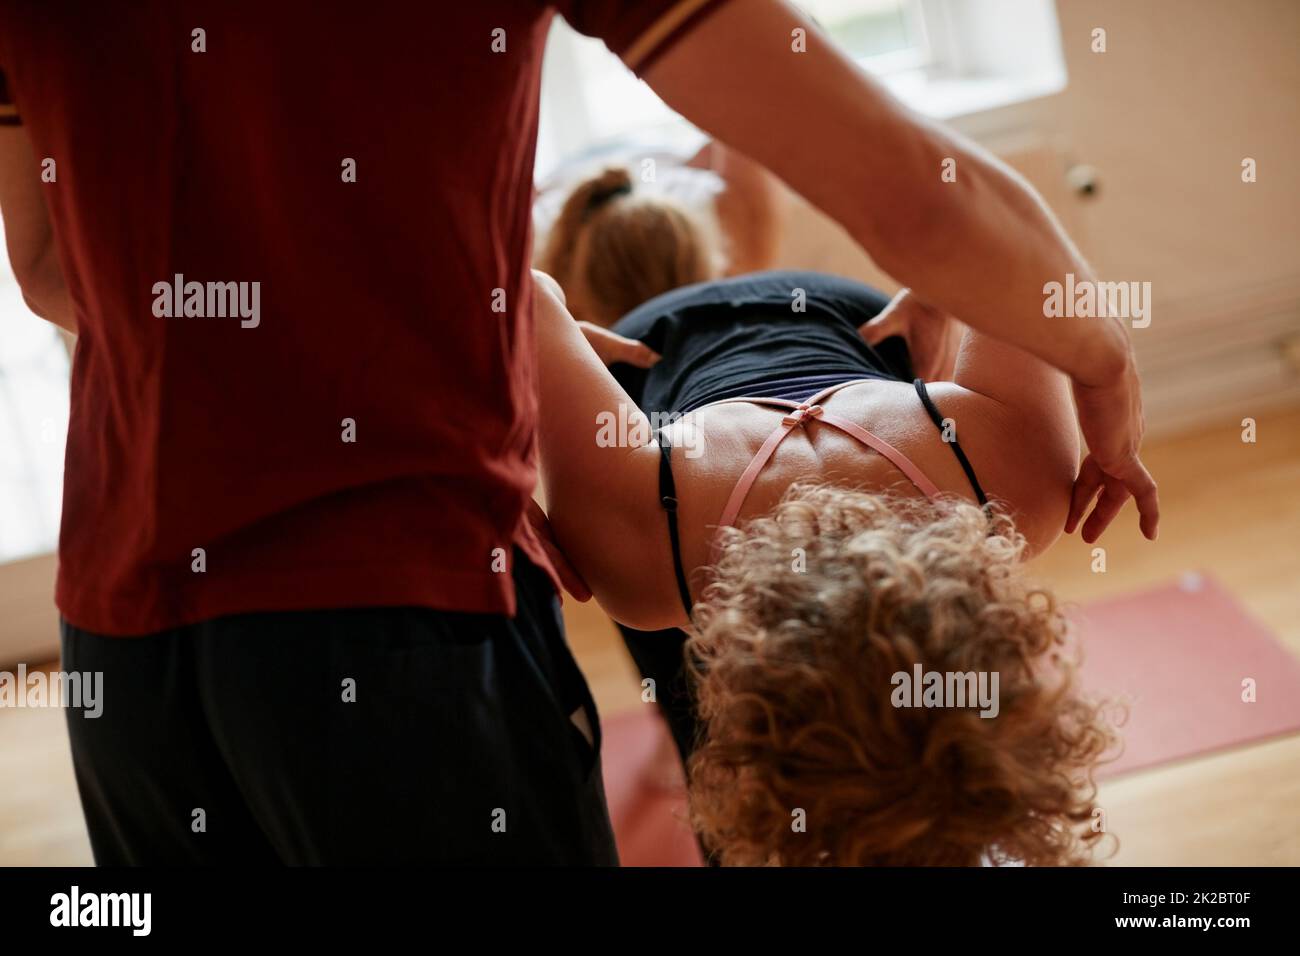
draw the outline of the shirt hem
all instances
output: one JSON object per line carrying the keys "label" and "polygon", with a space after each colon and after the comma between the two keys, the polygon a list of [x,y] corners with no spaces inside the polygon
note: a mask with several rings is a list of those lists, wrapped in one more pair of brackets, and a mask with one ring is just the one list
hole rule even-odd
{"label": "shirt hem", "polygon": [[447,571],[428,566],[406,565],[380,568],[334,568],[292,573],[260,573],[255,576],[226,574],[175,594],[130,602],[119,596],[68,585],[60,577],[55,601],[65,621],[82,630],[107,636],[143,636],[236,614],[285,611],[327,610],[366,607],[414,606],[450,612],[516,615],[516,599],[511,567],[497,573]]}

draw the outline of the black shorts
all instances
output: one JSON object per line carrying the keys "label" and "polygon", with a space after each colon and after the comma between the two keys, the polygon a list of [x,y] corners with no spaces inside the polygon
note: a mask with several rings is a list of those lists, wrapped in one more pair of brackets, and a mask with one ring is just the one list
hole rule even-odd
{"label": "black shorts", "polygon": [[[405,607],[242,614],[140,637],[104,637],[63,624],[63,668],[103,673],[103,709],[98,719],[67,710],[76,776],[97,864],[618,864],[601,778],[599,724],[589,690],[566,645],[556,595],[548,577],[516,550],[513,572],[518,602],[516,618]],[[593,746],[571,718],[584,710],[595,737]]]}

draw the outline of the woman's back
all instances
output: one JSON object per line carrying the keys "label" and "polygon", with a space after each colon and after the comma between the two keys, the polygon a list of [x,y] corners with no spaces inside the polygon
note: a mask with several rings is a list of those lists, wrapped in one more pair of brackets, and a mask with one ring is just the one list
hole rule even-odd
{"label": "woman's back", "polygon": [[[712,539],[738,482],[790,410],[737,399],[757,397],[799,402],[847,381],[821,404],[828,417],[857,426],[884,442],[941,490],[975,500],[975,489],[922,403],[913,384],[911,363],[902,339],[891,339],[874,349],[861,338],[858,329],[889,302],[880,292],[851,280],[807,271],[772,271],[690,286],[652,299],[618,322],[615,332],[644,342],[662,356],[649,371],[616,365],[614,375],[674,447],[670,464],[677,493],[682,566],[689,571],[709,564]],[[920,493],[898,466],[848,433],[822,420],[795,427],[760,465],[733,518],[738,521],[770,511],[795,481],[821,481],[871,490]],[[668,583],[677,594],[676,578],[670,563],[649,570],[657,601]],[[697,598],[700,580],[695,578],[692,589]]]}
{"label": "woman's back", "polygon": [[[738,480],[788,414],[781,409],[743,401],[729,401],[692,411],[665,429],[673,447],[671,462],[677,493],[682,565],[687,571],[711,564],[713,540]],[[816,482],[905,495],[923,494],[893,462],[852,436],[824,422],[812,419],[793,428],[762,466],[735,517],[735,524],[771,511],[791,486],[799,482]],[[941,492],[975,502],[977,494],[952,449],[926,412],[912,384],[881,379],[851,384],[821,403],[828,415],[857,425],[895,449]],[[935,386],[935,403],[960,404],[963,425],[962,444],[970,448],[971,465],[994,499],[1002,483],[1002,468],[989,461],[986,451],[995,422],[982,423],[968,413],[970,403]],[[679,605],[671,562],[650,570],[658,602],[666,589]],[[692,578],[692,595],[698,599],[702,577]]]}

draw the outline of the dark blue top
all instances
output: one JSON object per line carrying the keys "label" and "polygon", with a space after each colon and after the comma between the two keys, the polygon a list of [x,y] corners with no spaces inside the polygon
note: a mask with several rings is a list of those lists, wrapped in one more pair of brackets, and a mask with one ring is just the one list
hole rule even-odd
{"label": "dark blue top", "polygon": [[618,364],[611,370],[645,413],[684,413],[724,399],[746,396],[782,398],[800,401],[829,386],[853,379],[873,378],[911,382],[912,370],[904,340],[894,337],[872,348],[859,336],[858,327],[881,311],[889,300],[882,293],[860,283],[838,277],[807,271],[771,271],[683,287],[645,302],[618,322],[613,331],[646,343],[663,358],[649,371]]}

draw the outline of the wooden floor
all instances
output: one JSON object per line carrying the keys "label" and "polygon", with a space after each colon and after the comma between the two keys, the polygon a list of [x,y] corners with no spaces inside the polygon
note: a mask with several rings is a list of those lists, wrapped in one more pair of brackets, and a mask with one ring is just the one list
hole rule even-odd
{"label": "wooden floor", "polygon": [[[1102,541],[1107,550],[1106,573],[1093,573],[1091,548],[1076,538],[1064,539],[1034,564],[1034,571],[1065,600],[1081,602],[1143,589],[1193,569],[1210,571],[1295,654],[1300,657],[1300,410],[1259,415],[1257,443],[1243,444],[1237,422],[1149,447],[1145,458],[1160,483],[1163,520],[1159,542],[1144,542],[1129,509]],[[1195,865],[1300,864],[1300,734],[1140,772],[1106,783],[1099,799],[1120,849],[1108,862],[1133,865]],[[78,806],[61,711],[0,709],[0,864],[85,864],[90,858]],[[596,607],[569,602],[564,607],[571,640],[604,717],[641,706],[639,680],[612,627]]]}

